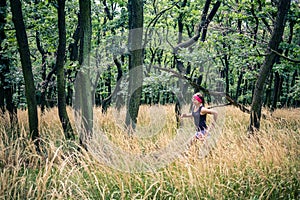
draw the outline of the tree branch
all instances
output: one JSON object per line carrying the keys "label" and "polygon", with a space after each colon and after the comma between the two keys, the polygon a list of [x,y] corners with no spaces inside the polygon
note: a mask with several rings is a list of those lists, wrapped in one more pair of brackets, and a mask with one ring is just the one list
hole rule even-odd
{"label": "tree branch", "polygon": [[146,29],[144,39],[145,37],[145,41],[143,47],[144,49],[145,47],[148,42],[148,32],[151,25],[152,24],[153,24],[152,26],[154,27],[160,17],[167,11],[173,8],[176,4],[173,4],[173,5],[165,9],[160,12],[151,20]]}
{"label": "tree branch", "polygon": [[[165,68],[161,68],[161,67],[154,66],[154,68],[171,73],[176,77],[179,78],[187,80],[192,86],[193,87],[200,90],[201,91],[205,94],[209,95],[213,94],[214,95],[225,95],[225,97],[229,103],[225,105],[233,105],[237,107],[242,111],[246,113],[250,114],[250,110],[248,109],[243,105],[237,102],[233,99],[230,96],[230,95],[224,92],[220,92],[210,91],[209,90],[194,82],[191,77],[187,77],[186,75],[182,75],[179,73],[173,70]],[[223,106],[225,106],[224,104]],[[218,107],[220,107],[219,105]]]}
{"label": "tree branch", "polygon": [[291,62],[298,63],[300,63],[300,60],[296,60],[288,57],[272,49],[271,51],[277,55]]}
{"label": "tree branch", "polygon": [[184,42],[177,44],[174,49],[174,53],[177,53],[178,50],[182,48],[186,48],[192,45],[196,42],[197,42],[200,37],[200,33],[203,27],[204,30],[203,31],[202,39],[200,40],[204,41],[205,39],[207,28],[210,22],[213,18],[221,4],[221,1],[217,1],[213,7],[208,17],[206,18],[211,1],[212,0],[207,0],[205,4],[200,23],[196,29],[196,32],[194,36],[188,40]]}

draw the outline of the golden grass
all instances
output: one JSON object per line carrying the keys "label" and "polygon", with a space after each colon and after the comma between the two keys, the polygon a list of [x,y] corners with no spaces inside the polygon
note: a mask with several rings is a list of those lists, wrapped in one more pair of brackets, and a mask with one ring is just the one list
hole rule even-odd
{"label": "golden grass", "polygon": [[[283,109],[275,111],[272,116],[262,120],[261,129],[255,136],[249,138],[246,132],[250,116],[233,107],[219,108],[220,118],[220,134],[216,144],[205,157],[199,157],[199,153],[205,148],[204,144],[198,143],[188,151],[188,156],[183,157],[179,156],[169,160],[161,160],[162,165],[153,158],[142,160],[152,162],[151,170],[131,173],[118,166],[119,162],[110,162],[106,163],[93,152],[87,152],[79,146],[77,142],[65,141],[56,109],[49,109],[40,119],[40,131],[43,148],[42,154],[37,154],[33,144],[28,138],[28,125],[25,111],[19,111],[20,137],[16,139],[9,138],[13,133],[9,132],[7,118],[0,118],[0,199],[296,199],[300,197],[300,164],[300,109]],[[135,162],[139,160],[139,156],[145,156],[154,154],[162,149],[168,151],[173,150],[167,146],[175,140],[177,132],[175,124],[174,106],[142,106],[139,114],[137,132],[129,138],[124,125],[125,113],[124,109],[118,114],[111,108],[106,114],[102,114],[100,108],[95,108],[94,116],[95,134],[104,133],[112,144],[117,146]],[[182,127],[192,128],[192,120],[185,119]],[[74,128],[75,124],[72,111],[69,107],[68,112]],[[92,144],[101,146],[101,142],[95,139]],[[117,160],[122,155],[110,155]],[[176,142],[175,146],[185,145]],[[184,111],[189,109],[185,106]]]}

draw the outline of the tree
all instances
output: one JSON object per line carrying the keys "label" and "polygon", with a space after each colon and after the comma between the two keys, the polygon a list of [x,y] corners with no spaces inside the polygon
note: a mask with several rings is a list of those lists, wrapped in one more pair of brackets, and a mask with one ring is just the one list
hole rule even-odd
{"label": "tree", "polygon": [[251,111],[250,120],[249,131],[253,134],[255,130],[259,130],[260,126],[260,122],[262,105],[262,101],[264,92],[264,88],[265,82],[273,66],[275,61],[276,53],[278,50],[279,45],[282,40],[282,37],[284,30],[287,15],[290,6],[291,0],[281,0],[278,2],[277,9],[278,9],[274,29],[270,40],[268,46],[266,53],[267,55],[261,68],[255,85],[254,93],[251,106]]}
{"label": "tree", "polygon": [[140,104],[140,100],[142,92],[143,74],[143,54],[142,47],[143,25],[143,0],[128,0],[129,26],[128,46],[129,50],[129,80],[127,104],[126,125],[131,129],[135,129]]}
{"label": "tree", "polygon": [[37,140],[39,137],[38,123],[37,106],[34,81],[32,70],[31,58],[30,57],[30,52],[28,44],[28,40],[24,23],[22,11],[22,6],[20,0],[10,0],[10,4],[12,13],[12,19],[15,27],[17,40],[18,41],[19,51],[22,66],[22,70],[24,78],[25,84],[25,92],[28,110],[29,127],[30,131],[31,138],[35,141],[36,148],[39,152],[39,141]]}
{"label": "tree", "polygon": [[[4,27],[6,23],[6,15],[7,15],[6,11],[7,3],[6,5],[6,0],[0,2],[0,45],[6,37],[4,29]],[[0,87],[1,91],[4,91],[5,87],[5,80],[6,82],[5,76],[9,63],[9,59],[4,57],[1,53],[0,56],[0,73],[1,71],[0,78]],[[4,113],[5,111],[5,96],[4,92],[1,92],[0,97],[0,104],[1,112]],[[2,53],[3,49],[2,44],[0,47],[0,50]]]}
{"label": "tree", "polygon": [[91,40],[92,29],[91,22],[91,0],[79,0],[80,12],[80,52],[79,59],[80,69],[77,74],[76,81],[76,96],[77,106],[79,106],[79,110],[81,119],[79,124],[80,128],[80,143],[86,150],[87,148],[88,141],[92,138],[93,120],[92,90],[90,76],[90,62]]}
{"label": "tree", "polygon": [[57,80],[58,104],[58,109],[60,121],[61,121],[65,136],[68,139],[74,139],[74,135],[69,118],[67,112],[66,107],[65,80],[64,69],[64,65],[66,46],[66,37],[65,16],[65,0],[58,0],[58,19],[59,39],[59,43],[57,52],[56,65],[57,70],[56,72],[57,76]]}
{"label": "tree", "polygon": [[[1,111],[4,112],[7,110],[9,114],[10,118],[11,128],[12,129],[18,125],[17,113],[17,109],[13,101],[13,97],[14,91],[13,84],[9,77],[10,75],[10,59],[6,56],[2,54],[0,56],[0,73],[1,71],[0,80],[0,87],[2,91],[4,91],[0,96],[0,102]],[[6,9],[7,5],[6,0],[0,2],[0,42],[4,41],[6,38],[4,27],[6,23],[6,18],[7,14]],[[4,51],[6,49],[5,45],[4,47],[0,46],[0,51]]]}

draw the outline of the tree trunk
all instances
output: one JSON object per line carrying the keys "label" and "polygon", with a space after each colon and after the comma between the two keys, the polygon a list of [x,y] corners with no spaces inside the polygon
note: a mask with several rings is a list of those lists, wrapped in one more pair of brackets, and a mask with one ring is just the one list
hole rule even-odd
{"label": "tree trunk", "polygon": [[[0,111],[1,111],[0,115],[4,113],[5,111],[4,95],[4,92],[1,92],[0,95]],[[2,81],[4,76],[1,74],[4,74],[0,71],[1,72],[0,77],[1,82],[0,83],[0,90],[3,91],[4,91],[4,84],[3,86]]]}
{"label": "tree trunk", "polygon": [[92,137],[93,121],[93,105],[92,103],[93,99],[91,82],[90,75],[90,62],[91,40],[92,29],[91,20],[91,0],[79,0],[80,8],[80,53],[79,58],[80,70],[78,73],[76,78],[77,86],[79,85],[81,86],[76,88],[77,92],[77,98],[79,95],[79,104],[81,116],[80,128],[80,143],[87,151],[87,145],[89,141]]}
{"label": "tree trunk", "polygon": [[[3,66],[0,70],[1,73],[0,78],[1,90],[5,92],[1,92],[0,97],[0,101],[1,111],[4,112],[7,110],[9,114],[10,120],[10,126],[11,130],[15,129],[19,129],[18,128],[17,109],[13,101],[13,96],[14,90],[12,81],[9,81],[6,77],[10,75],[10,70],[9,66],[10,64],[10,60],[6,57],[1,54],[0,57],[0,66]],[[6,37],[4,27],[6,23],[6,18],[7,14],[6,11],[7,7],[6,0],[0,2],[0,14],[0,44]],[[1,44],[0,48],[0,52],[5,51],[5,46],[3,49]],[[5,109],[5,105],[6,103],[6,107]]]}
{"label": "tree trunk", "polygon": [[264,88],[265,82],[274,64],[276,54],[273,52],[278,50],[278,47],[282,38],[286,20],[286,17],[290,6],[291,0],[280,0],[278,4],[278,10],[274,28],[271,38],[269,42],[267,51],[267,55],[263,64],[260,70],[258,78],[255,85],[254,93],[251,108],[250,122],[249,129],[249,133],[253,134],[255,130],[259,130],[260,126],[260,122],[262,105],[262,101],[264,92]]}
{"label": "tree trunk", "polygon": [[271,106],[271,101],[272,89],[271,91],[273,80],[273,73],[270,73],[270,76],[268,81],[268,85],[266,89],[266,93],[265,91],[266,96],[264,106],[268,107],[269,109]]}
{"label": "tree trunk", "polygon": [[[36,31],[36,41],[37,47],[40,53],[41,53],[42,59],[42,66],[41,75],[43,82],[44,83],[48,80],[45,79],[47,78],[46,73],[47,62],[46,61],[47,53],[42,47],[40,39],[39,33],[40,32]],[[40,103],[41,109],[41,113],[44,113],[45,111],[46,104],[47,86],[49,84],[44,84],[43,83],[41,90]]]}
{"label": "tree trunk", "polygon": [[[10,83],[5,80],[4,85],[4,93],[6,105],[6,110],[8,111],[10,120],[10,129],[13,131],[19,132],[17,131],[19,127],[18,126],[17,109],[15,105],[14,106],[13,97],[14,90],[12,84],[13,83]],[[5,66],[5,67],[8,71],[9,74],[9,66]]]}
{"label": "tree trunk", "polygon": [[277,109],[277,105],[279,98],[281,90],[282,81],[282,77],[280,76],[279,72],[275,72],[274,87],[273,92],[274,90],[273,95],[273,100],[272,104],[271,111],[275,111]]}
{"label": "tree trunk", "polygon": [[[291,84],[291,88],[295,86],[297,80],[299,80],[299,75],[297,70],[295,70],[292,76]],[[290,96],[289,100],[293,106],[298,107],[299,104],[299,100],[292,99]]]}
{"label": "tree trunk", "polygon": [[244,70],[242,69],[238,72],[240,73],[238,78],[236,91],[235,100],[236,101],[238,102],[238,99],[241,93],[241,85],[244,73]]}
{"label": "tree trunk", "polygon": [[126,125],[130,131],[134,130],[136,126],[138,113],[139,109],[142,92],[143,74],[143,54],[142,47],[143,25],[143,0],[128,0],[129,26],[129,35],[128,39],[129,57],[129,83],[127,97],[127,102]]}
{"label": "tree trunk", "polygon": [[[296,23],[297,22],[293,19],[290,19],[289,22],[289,34],[290,32],[287,43],[290,45],[293,39],[294,31],[294,27]],[[290,76],[288,76],[286,81],[287,89],[285,97],[285,106],[289,107],[290,105],[290,97],[289,95],[291,91],[290,90],[290,84],[289,82]],[[287,48],[284,53],[284,54],[287,58],[289,54],[289,48]]]}
{"label": "tree trunk", "polygon": [[4,57],[0,55],[0,65],[2,66],[0,78],[1,86],[1,90],[4,92],[1,92],[1,112],[3,113],[8,110],[10,121],[10,129],[13,130],[17,130],[18,128],[17,109],[13,101],[13,99],[14,89],[12,84],[6,77],[10,75],[9,62],[10,64],[9,59],[5,58]]}
{"label": "tree trunk", "polygon": [[[223,53],[225,54],[222,56],[221,61],[223,65],[223,69],[221,71],[221,78],[224,79],[225,79],[225,90],[226,94],[229,94],[229,64],[230,66],[229,57],[227,53]],[[227,45],[226,42],[224,42],[222,43],[224,51],[226,52],[226,48],[230,49],[230,46]],[[221,84],[219,89],[217,89],[221,92],[225,91],[224,90],[224,86],[221,85],[223,84]],[[223,33],[224,38],[226,35],[226,33]]]}
{"label": "tree trunk", "polygon": [[115,55],[114,56],[114,63],[116,64],[117,68],[118,75],[117,76],[117,81],[115,89],[115,92],[114,92],[116,95],[115,99],[116,103],[116,107],[118,111],[119,111],[124,104],[123,95],[122,97],[119,93],[121,89],[121,82],[123,74],[122,67],[121,69],[122,65],[120,61],[119,61]]}
{"label": "tree trunk", "polygon": [[[6,18],[7,14],[6,9],[7,11],[7,5],[6,0],[2,0],[4,1],[0,1],[0,40],[0,44],[2,44],[2,42],[6,37],[4,29],[6,22]],[[4,91],[5,85],[4,83],[5,79],[5,74],[4,69],[8,62],[8,60],[1,55],[3,54],[0,54],[0,66],[4,66],[5,67],[0,68],[0,91]],[[0,109],[2,113],[0,113],[1,114],[5,112],[5,99],[4,92],[0,92]],[[0,45],[0,50],[1,52],[5,50],[2,47],[2,45]]]}
{"label": "tree trunk", "polygon": [[[182,94],[178,96],[176,101],[175,106],[176,119],[177,127],[179,127],[181,122],[180,118],[182,105],[181,104],[184,100],[184,94],[186,94],[187,90],[187,86],[180,78],[178,81],[178,85],[180,89],[181,93],[179,94]],[[183,38],[182,35],[184,26],[183,22],[184,12],[181,12],[177,20],[178,24],[178,40],[177,44],[183,43],[182,42]],[[185,74],[185,68],[183,62],[181,61],[176,53],[174,56],[176,64],[176,67],[179,73],[181,74]],[[187,0],[185,0],[181,3],[181,7],[179,8],[184,9],[187,5]]]}
{"label": "tree trunk", "polygon": [[[73,93],[72,85],[73,84],[69,83],[67,85],[67,89],[66,104],[69,106],[71,106],[73,102],[72,103]],[[69,77],[66,79],[70,79],[69,76],[70,76],[68,73],[67,77]],[[71,82],[71,80],[70,80],[66,82]]]}
{"label": "tree trunk", "polygon": [[107,95],[102,102],[102,111],[104,114],[107,110],[111,102],[112,92],[111,86],[112,78],[111,66],[109,65],[107,69],[107,73],[105,77],[105,82],[104,84],[106,89],[107,87]]}
{"label": "tree trunk", "polygon": [[67,113],[66,106],[65,82],[64,67],[64,63],[66,47],[66,37],[65,16],[65,0],[58,0],[58,21],[59,39],[59,43],[57,53],[56,65],[57,71],[57,80],[58,108],[59,116],[64,132],[66,138],[69,139],[74,139],[74,135],[69,118]]}
{"label": "tree trunk", "polygon": [[37,139],[39,138],[38,121],[37,106],[35,90],[33,73],[32,72],[32,66],[30,57],[30,53],[28,44],[28,40],[23,19],[22,8],[20,0],[10,0],[10,4],[12,13],[12,18],[16,31],[16,35],[18,43],[20,56],[21,60],[22,68],[25,84],[25,92],[28,110],[29,126],[31,137],[34,141],[36,146],[37,151],[39,151],[39,142]]}

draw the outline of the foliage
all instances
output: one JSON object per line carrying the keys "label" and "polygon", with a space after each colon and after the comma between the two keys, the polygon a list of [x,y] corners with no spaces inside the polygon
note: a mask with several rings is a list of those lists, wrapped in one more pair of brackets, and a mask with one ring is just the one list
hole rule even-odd
{"label": "foliage", "polygon": [[297,80],[295,85],[294,85],[292,89],[291,87],[291,91],[293,91],[288,95],[291,97],[296,100],[300,100],[300,80]]}
{"label": "foliage", "polygon": [[[212,22],[209,26],[205,43],[200,41],[190,48],[179,51],[178,57],[183,63],[188,75],[195,79],[200,76],[204,76],[202,85],[214,91],[219,83],[225,89],[229,83],[229,93],[238,94],[237,99],[240,103],[246,96],[247,102],[251,102],[253,86],[263,61],[266,48],[270,35],[269,29],[272,29],[276,13],[275,7],[271,1],[257,1],[241,0],[239,1],[224,1]],[[200,22],[204,1],[187,1],[186,6],[179,1],[144,1],[144,17],[145,37],[144,61],[146,73],[154,79],[158,78],[161,74],[156,72],[153,66],[157,66],[171,69],[175,67],[173,61],[173,48],[178,42],[178,19],[182,18],[183,26],[182,38],[184,42],[195,34],[195,28]],[[103,72],[110,66],[112,70],[112,77],[117,77],[117,69],[113,61],[114,57],[121,61],[122,69],[125,75],[127,68],[127,36],[128,16],[126,7],[128,2],[121,1],[104,1],[95,1],[92,5],[92,28],[93,32],[92,41],[93,52],[99,52],[93,55],[95,59],[99,59],[101,65],[95,65],[93,70],[97,71],[102,77],[96,85],[104,87],[96,89],[106,91],[104,82],[109,74]],[[46,74],[50,72],[54,66],[58,41],[57,18],[57,5],[52,1],[38,1],[34,2],[24,1],[22,3],[33,64],[36,85],[39,93],[41,92],[41,85],[44,80],[41,75],[42,65],[42,57],[37,48],[36,37],[38,32],[41,46],[47,54],[46,61],[47,65]],[[10,12],[8,12],[5,28],[6,38],[1,44],[4,50],[2,54],[9,58],[11,62],[11,74],[5,75],[12,83],[20,87],[15,88],[15,103],[20,107],[23,103],[24,95],[15,35]],[[283,40],[280,46],[283,52],[289,51],[287,57],[299,61],[299,35],[295,34],[299,31],[299,8],[293,0],[288,17]],[[67,47],[75,41],[75,33],[78,23],[79,6],[77,1],[66,1]],[[288,61],[281,57],[281,64],[274,67],[273,72],[279,71],[286,81],[282,91],[283,96],[288,96],[289,88],[293,88],[297,91],[297,85],[292,85],[293,81],[291,77],[294,71],[298,69],[299,64]],[[67,51],[66,68],[70,74],[67,82],[72,87],[75,73],[79,64],[69,59],[70,52]],[[290,95],[291,99],[290,104],[297,105],[296,95]],[[228,84],[221,73],[228,70]],[[271,80],[266,87],[274,90]],[[55,81],[48,86],[55,91]],[[242,82],[239,84],[238,76],[243,73]],[[56,99],[56,94],[52,93],[49,97]],[[101,99],[106,97],[107,93],[101,93]],[[112,87],[116,86],[116,78],[112,82]],[[105,7],[109,10],[111,18],[109,18]],[[225,56],[228,61],[228,66],[225,66]],[[292,36],[289,29],[293,25]],[[142,93],[147,93],[147,87]],[[287,40],[291,35],[292,41]],[[298,75],[293,79],[298,79]]]}

